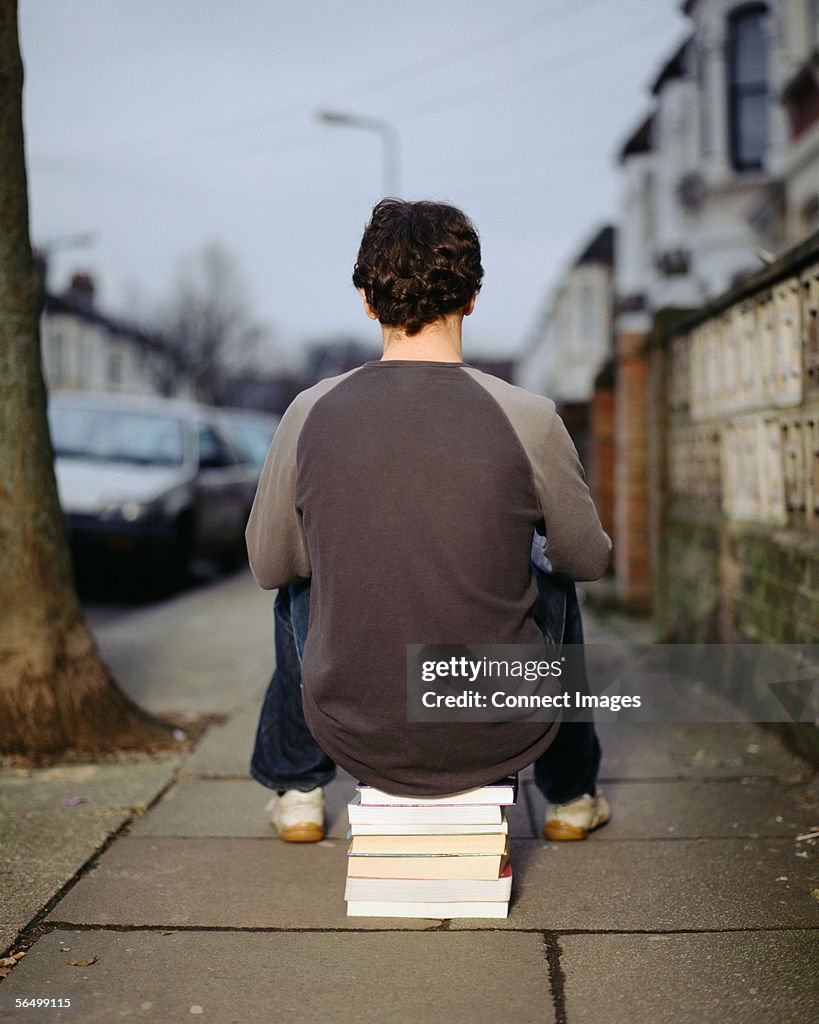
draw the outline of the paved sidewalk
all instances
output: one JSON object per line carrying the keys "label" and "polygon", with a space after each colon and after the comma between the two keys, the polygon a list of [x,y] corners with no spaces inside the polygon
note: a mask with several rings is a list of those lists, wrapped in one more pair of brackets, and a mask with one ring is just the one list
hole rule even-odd
{"label": "paved sidewalk", "polygon": [[[544,807],[528,772],[512,820],[515,885],[508,921],[399,921],[345,917],[343,894],[346,849],[344,811],[354,781],[343,773],[329,789],[330,835],[320,845],[294,846],[275,840],[260,814],[268,793],[248,778],[246,768],[270,657],[271,601],[242,576],[98,628],[101,647],[118,676],[132,693],[154,710],[206,711],[223,715],[189,756],[0,774],[0,828],[4,847],[0,867],[0,946],[29,951],[0,985],[3,1020],[106,1022],[122,1018],[170,1023],[199,1016],[219,1024],[282,1021],[443,1024],[664,1022],[805,1024],[815,1018],[818,884],[814,842],[795,838],[819,828],[819,815],[805,769],[768,734],[751,726],[616,725],[602,728],[603,786],[613,806],[613,821],[582,844],[548,844],[539,837]],[[604,619],[589,610],[585,619],[589,642],[638,640],[636,626],[614,635]],[[13,1010],[15,998],[71,998],[71,1009]]]}

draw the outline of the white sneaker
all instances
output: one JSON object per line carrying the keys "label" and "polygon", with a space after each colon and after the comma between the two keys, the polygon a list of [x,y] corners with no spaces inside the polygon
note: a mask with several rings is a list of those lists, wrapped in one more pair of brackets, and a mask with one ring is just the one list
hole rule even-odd
{"label": "white sneaker", "polygon": [[324,810],[325,802],[323,789],[319,787],[308,792],[296,790],[287,790],[282,796],[274,795],[264,808],[269,822],[278,832],[281,839],[288,842],[317,842],[324,838]]}
{"label": "white sneaker", "polygon": [[610,818],[610,808],[608,802],[599,792],[596,796],[586,794],[568,803],[560,805],[550,805],[543,829],[544,838],[551,841],[571,841],[585,839],[588,833],[606,823]]}

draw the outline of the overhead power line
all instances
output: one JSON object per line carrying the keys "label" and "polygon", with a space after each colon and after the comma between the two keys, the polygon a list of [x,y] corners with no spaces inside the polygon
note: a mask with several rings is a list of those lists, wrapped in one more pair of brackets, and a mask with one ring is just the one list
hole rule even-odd
{"label": "overhead power line", "polygon": [[387,73],[382,73],[346,91],[355,96],[403,83],[407,79],[423,73],[450,66],[455,59],[471,58],[488,49],[493,49],[535,29],[599,5],[609,0],[569,0],[559,7],[551,9],[504,29],[444,51],[403,66]]}
{"label": "overhead power line", "polygon": [[[230,143],[215,131],[209,131],[183,148],[178,135],[167,149],[147,149],[140,143],[142,155],[149,165],[158,159],[170,170],[194,156],[199,157],[212,153],[226,160],[266,159],[275,146],[275,155],[283,157],[317,148],[325,144],[319,135],[306,126],[314,112],[300,105],[280,108],[278,120],[260,122],[258,116],[234,120],[230,132],[247,123],[251,130],[243,131],[240,143]],[[389,116],[399,123],[474,103],[486,104],[487,99],[531,83],[543,81],[594,60],[601,65],[611,59],[620,59],[624,47],[644,41],[645,34],[655,29],[668,27],[668,15],[624,28],[623,32],[607,36],[603,48],[599,38],[592,39],[584,46],[519,70],[503,78],[493,80],[487,89],[478,90],[472,85],[433,97],[416,106],[392,109]],[[507,31],[484,37],[480,43],[487,48],[492,41],[504,41],[532,27],[535,22],[542,24],[559,17],[570,5],[575,11],[599,4],[603,0],[589,0],[584,4],[574,0],[541,16],[519,23]],[[274,133],[276,127],[296,115],[306,122],[283,137]],[[40,154],[33,157],[40,166],[52,163],[55,158]],[[430,68],[443,58],[433,57],[406,68],[424,65]],[[105,168],[96,165],[93,171],[104,176]],[[475,52],[466,44],[456,52]],[[84,158],[75,156],[71,162],[85,163]],[[368,87],[375,87],[376,79],[371,79]],[[121,176],[123,170],[111,171]]]}
{"label": "overhead power line", "polygon": [[[613,47],[642,42],[643,33],[668,25],[667,16],[630,27],[627,32],[606,37],[606,50],[601,54],[598,41],[591,47],[580,48],[563,55],[561,59],[551,59],[523,69],[501,80],[494,80],[491,85],[491,96],[519,86],[524,83],[577,67],[591,59],[601,62],[608,56],[620,58],[622,50]],[[474,85],[429,100],[418,106],[405,111],[394,111],[392,116],[408,119],[445,110],[471,102],[486,102],[487,96],[485,92],[477,95]]]}
{"label": "overhead power line", "polygon": [[[391,87],[403,85],[410,79],[450,65],[454,60],[469,58],[531,32],[539,27],[553,23],[602,4],[610,0],[570,0],[499,31],[483,36],[454,48],[449,47],[439,52],[406,64],[335,91],[333,101],[346,96],[354,97]],[[140,146],[166,143],[175,144],[187,138],[195,137],[205,143],[218,143],[214,136],[231,135],[259,128],[261,122],[267,130],[297,117],[305,118],[305,104],[300,102],[272,108],[214,123],[205,130],[201,128],[144,138],[134,142]]]}

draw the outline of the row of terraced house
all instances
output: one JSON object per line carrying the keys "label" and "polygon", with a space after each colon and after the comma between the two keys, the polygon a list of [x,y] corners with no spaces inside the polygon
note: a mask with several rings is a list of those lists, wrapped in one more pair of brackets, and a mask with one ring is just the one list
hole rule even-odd
{"label": "row of terraced house", "polygon": [[519,383],[556,399],[575,437],[604,522],[613,539],[612,589],[621,606],[653,612],[658,638],[665,641],[817,643],[819,637],[819,4],[816,0],[686,0],[690,34],[660,69],[651,88],[651,108],[619,150],[621,193],[618,221],[595,232],[546,300],[518,368]]}
{"label": "row of terraced house", "polygon": [[[50,390],[88,390],[114,393],[157,394],[164,390],[159,381],[175,380],[174,393],[180,397],[192,397],[192,388],[185,378],[176,373],[170,351],[160,335],[126,319],[109,315],[97,308],[94,279],[88,273],[74,273],[67,289],[59,294],[45,286],[43,314],[41,320],[41,353],[44,376]],[[45,264],[42,276],[46,284]]]}

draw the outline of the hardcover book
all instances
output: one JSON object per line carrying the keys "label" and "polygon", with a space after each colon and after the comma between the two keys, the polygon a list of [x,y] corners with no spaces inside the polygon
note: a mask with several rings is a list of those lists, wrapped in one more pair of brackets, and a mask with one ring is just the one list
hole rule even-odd
{"label": "hardcover book", "polygon": [[507,852],[508,841],[505,833],[487,833],[489,834],[445,835],[396,835],[357,836],[353,838],[348,851],[351,856],[372,856],[377,855],[401,857],[410,856],[448,855],[453,856],[483,854],[503,854]]}
{"label": "hardcover book", "polygon": [[434,823],[414,823],[364,822],[350,824],[349,836],[366,835],[402,836],[425,835],[464,835],[469,834],[508,833],[508,823],[505,819],[499,822],[485,823],[454,823],[450,822]]}
{"label": "hardcover book", "polygon": [[496,783],[443,797],[412,797],[396,796],[360,783],[354,798],[348,805],[351,842],[348,851],[345,895],[349,917],[506,918],[513,877],[508,858],[508,826],[505,807],[514,803],[517,795],[517,775]]}
{"label": "hardcover book", "polygon": [[508,901],[450,901],[428,902],[388,901],[348,901],[348,916],[449,919],[454,918],[506,918],[508,914]]}
{"label": "hardcover book", "polygon": [[414,855],[370,856],[348,855],[348,877],[423,879],[444,879],[493,880],[498,878],[507,860],[507,853],[490,855]]}
{"label": "hardcover book", "polygon": [[394,795],[364,784],[357,785],[361,805],[430,806],[470,804],[479,805],[484,804],[509,805],[514,803],[517,795],[517,776],[513,775],[497,783],[440,797],[423,797]]}
{"label": "hardcover book", "polygon": [[386,902],[449,902],[476,901],[495,902],[508,901],[511,893],[512,879],[512,866],[507,863],[499,877],[487,880],[465,879],[416,879],[347,877],[344,898],[353,902],[371,901]]}
{"label": "hardcover book", "polygon": [[503,808],[497,804],[474,805],[464,804],[460,805],[428,803],[424,805],[369,805],[361,803],[361,794],[357,793],[353,800],[348,805],[348,816],[351,824],[366,823],[414,824],[425,823],[482,823],[486,824],[497,823],[503,820]]}

